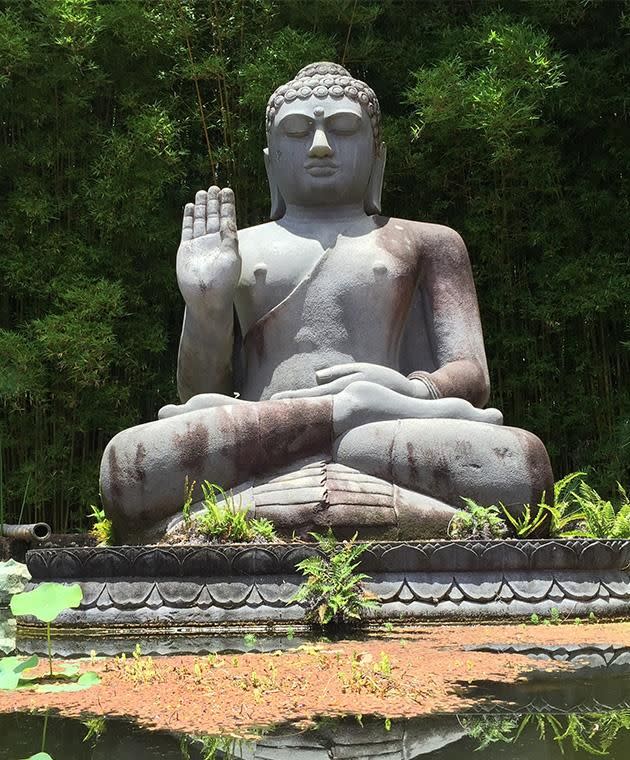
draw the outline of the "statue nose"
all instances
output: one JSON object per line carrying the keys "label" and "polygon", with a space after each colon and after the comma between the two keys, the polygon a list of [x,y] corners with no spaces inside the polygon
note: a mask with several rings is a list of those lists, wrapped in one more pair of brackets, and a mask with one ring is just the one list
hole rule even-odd
{"label": "statue nose", "polygon": [[331,156],[333,152],[327,140],[324,130],[319,128],[315,130],[312,144],[309,151],[309,157],[318,158],[323,158]]}

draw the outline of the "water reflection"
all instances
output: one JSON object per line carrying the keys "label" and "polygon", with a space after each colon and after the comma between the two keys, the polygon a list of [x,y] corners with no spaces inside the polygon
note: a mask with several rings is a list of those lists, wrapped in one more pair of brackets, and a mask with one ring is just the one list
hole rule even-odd
{"label": "water reflection", "polygon": [[309,730],[300,730],[290,725],[277,727],[252,740],[241,740],[228,737],[189,737],[160,732],[148,732],[121,721],[92,720],[84,723],[66,719],[28,715],[0,715],[0,760],[17,760],[44,750],[55,760],[197,760],[316,760],[372,758],[378,760],[469,760],[471,752],[516,760],[546,760],[561,757],[580,760],[605,754],[613,760],[630,758],[630,709],[596,713],[537,713],[434,715],[405,720],[388,720],[376,717],[325,719]]}

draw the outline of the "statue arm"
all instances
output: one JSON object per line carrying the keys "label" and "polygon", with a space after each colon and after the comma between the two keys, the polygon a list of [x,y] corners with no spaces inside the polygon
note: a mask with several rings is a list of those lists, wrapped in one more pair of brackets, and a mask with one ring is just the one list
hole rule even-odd
{"label": "statue arm", "polygon": [[188,305],[185,309],[177,363],[177,384],[179,397],[183,403],[197,394],[212,392],[231,395],[233,390],[232,375],[233,321],[233,307],[231,302],[222,309],[216,308],[205,313],[194,312]]}
{"label": "statue arm", "polygon": [[467,250],[460,236],[454,231],[447,228],[440,228],[440,235],[429,256],[424,284],[430,309],[432,345],[437,370],[430,372],[414,372],[408,377],[424,386],[433,398],[446,397],[460,397],[477,407],[483,407],[489,398],[490,384],[477,299]]}
{"label": "statue arm", "polygon": [[213,186],[207,191],[198,191],[194,204],[187,204],[184,213],[181,241],[177,256],[177,280],[186,305],[178,355],[177,376],[178,392],[182,403],[199,394],[211,392],[232,395],[233,302],[241,271],[233,193],[228,187],[221,190]]}

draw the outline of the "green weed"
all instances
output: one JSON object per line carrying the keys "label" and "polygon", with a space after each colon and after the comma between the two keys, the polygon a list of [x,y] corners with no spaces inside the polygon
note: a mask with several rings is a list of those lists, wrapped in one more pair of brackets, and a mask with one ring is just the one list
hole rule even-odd
{"label": "green weed", "polygon": [[448,527],[448,536],[454,539],[486,540],[503,538],[507,532],[507,525],[501,516],[498,506],[482,506],[470,498],[463,498],[465,508],[457,511],[452,517]]}
{"label": "green weed", "polygon": [[185,494],[185,498],[182,510],[183,521],[186,526],[190,525],[191,517],[191,508],[193,501],[193,494],[196,483],[194,480],[190,485],[188,477],[186,475],[184,488]]}
{"label": "green weed", "polygon": [[539,505],[538,505],[534,512],[529,504],[525,505],[522,512],[517,515],[513,515],[507,507],[501,503],[498,504],[503,513],[504,518],[507,522],[512,527],[514,535],[518,538],[528,538],[540,528],[542,527],[547,519],[547,511]]}
{"label": "green weed", "polygon": [[189,490],[187,498],[188,506],[189,523],[193,519],[198,530],[203,536],[222,542],[258,542],[269,543],[277,539],[273,523],[265,518],[247,519],[248,508],[236,502],[232,494],[224,491],[220,486],[206,481],[202,484],[204,507],[203,511],[190,518],[190,504],[192,500],[192,486]]}
{"label": "green weed", "polygon": [[90,530],[90,534],[97,540],[99,545],[109,546],[114,544],[114,531],[112,521],[106,517],[104,509],[98,507],[94,505],[90,505],[91,512],[89,516],[94,522]]}

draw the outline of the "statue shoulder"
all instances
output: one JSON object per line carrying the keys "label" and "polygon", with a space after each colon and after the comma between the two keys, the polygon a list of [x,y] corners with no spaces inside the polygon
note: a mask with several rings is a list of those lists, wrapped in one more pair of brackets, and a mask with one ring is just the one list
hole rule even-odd
{"label": "statue shoulder", "polygon": [[253,256],[255,258],[263,254],[267,248],[272,246],[277,239],[278,233],[277,223],[273,222],[267,222],[238,230],[239,249],[242,257],[246,260]]}
{"label": "statue shoulder", "polygon": [[377,225],[387,230],[396,231],[403,231],[415,241],[417,254],[422,258],[430,259],[435,257],[441,260],[450,259],[455,263],[468,261],[468,253],[464,242],[460,234],[448,226],[426,222],[386,217],[378,217]]}
{"label": "statue shoulder", "polygon": [[277,234],[277,224],[272,221],[271,221],[244,228],[239,228],[238,232],[239,242],[246,243],[259,238],[265,239],[273,235]]}

